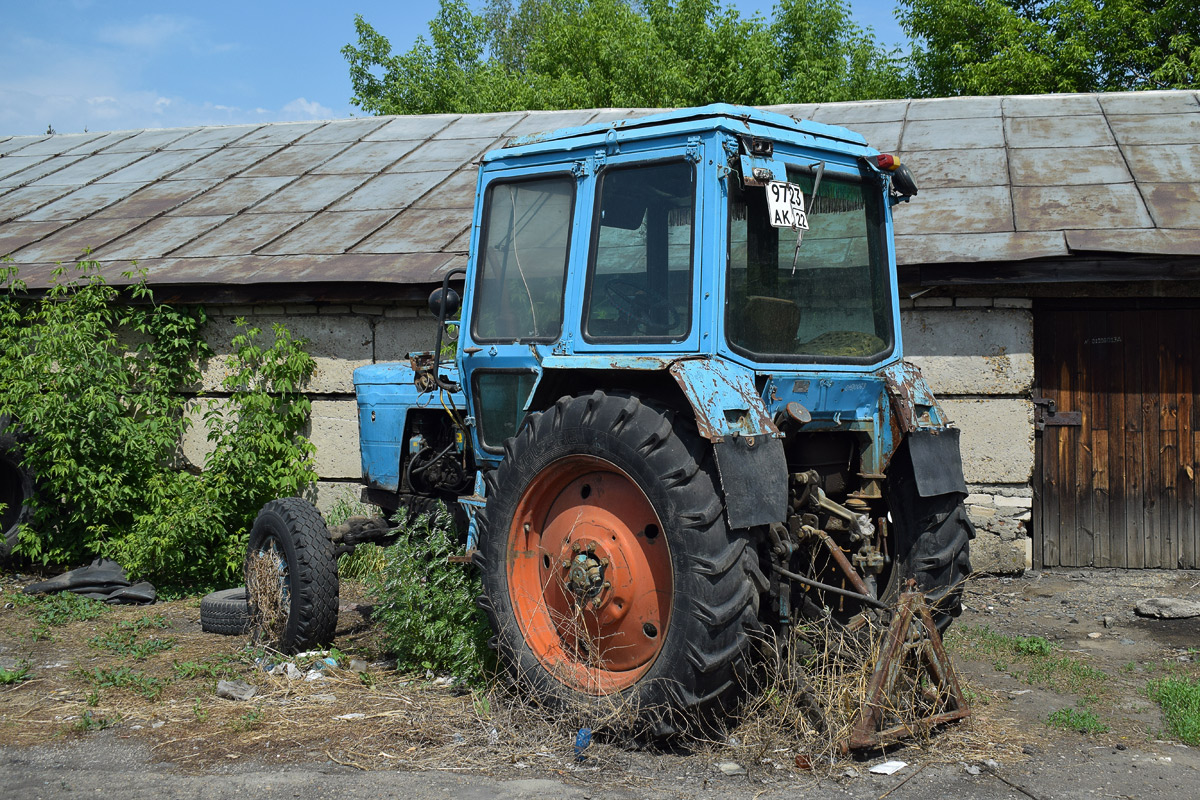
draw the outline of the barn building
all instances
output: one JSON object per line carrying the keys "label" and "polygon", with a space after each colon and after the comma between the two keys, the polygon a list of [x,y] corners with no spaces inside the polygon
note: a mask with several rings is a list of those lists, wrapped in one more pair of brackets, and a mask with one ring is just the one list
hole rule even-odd
{"label": "barn building", "polygon": [[[1194,91],[964,98],[777,106],[770,110],[852,128],[883,152],[897,152],[917,177],[920,194],[894,211],[906,355],[920,366],[962,433],[970,512],[979,530],[973,561],[980,570],[1015,571],[1030,566],[1200,568],[1200,521],[1196,475],[1200,468],[1200,344],[1200,104]],[[424,300],[448,270],[466,265],[475,183],[475,161],[516,135],[645,115],[649,109],[422,116],[0,138],[0,253],[10,254],[30,287],[47,287],[54,264],[95,258],[115,284],[135,260],[162,301],[203,302],[212,317],[207,336],[218,355],[228,351],[235,316],[266,325],[281,320],[307,340],[319,366],[310,384],[321,504],[356,490],[360,471],[352,369],[432,347],[435,329]],[[204,391],[219,393],[221,358],[205,365]],[[201,460],[204,443],[199,435],[184,444],[191,459]]]}

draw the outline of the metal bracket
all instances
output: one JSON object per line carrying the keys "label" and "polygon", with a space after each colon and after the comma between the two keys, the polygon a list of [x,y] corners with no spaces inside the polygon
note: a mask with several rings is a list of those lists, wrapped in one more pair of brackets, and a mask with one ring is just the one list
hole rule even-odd
{"label": "metal bracket", "polygon": [[1053,427],[1082,427],[1082,411],[1058,411],[1055,399],[1044,397],[1033,397],[1032,401],[1035,407],[1035,423],[1037,430],[1042,431],[1048,426]]}
{"label": "metal bracket", "polygon": [[588,165],[585,159],[573,162],[572,167],[572,174],[577,178],[586,177],[589,173]]}
{"label": "metal bracket", "polygon": [[605,141],[605,147],[608,155],[620,155],[620,149],[616,129],[610,128],[606,134]]}
{"label": "metal bracket", "polygon": [[701,158],[701,141],[699,136],[689,137],[685,154],[685,158],[689,161],[696,163],[700,162]]}
{"label": "metal bracket", "polygon": [[607,156],[604,150],[596,150],[591,159],[593,172],[599,173],[606,163]]}

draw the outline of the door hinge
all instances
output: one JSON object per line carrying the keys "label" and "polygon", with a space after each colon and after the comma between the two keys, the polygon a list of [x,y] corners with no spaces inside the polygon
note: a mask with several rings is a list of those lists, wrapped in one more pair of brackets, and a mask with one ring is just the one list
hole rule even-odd
{"label": "door hinge", "polygon": [[685,158],[689,161],[696,163],[700,162],[701,158],[701,141],[699,136],[693,136],[688,138],[688,144],[685,153]]}

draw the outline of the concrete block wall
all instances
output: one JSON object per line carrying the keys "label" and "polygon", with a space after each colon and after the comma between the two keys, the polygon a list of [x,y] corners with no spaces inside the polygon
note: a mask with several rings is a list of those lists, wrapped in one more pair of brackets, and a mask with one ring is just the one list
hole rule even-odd
{"label": "concrete block wall", "polygon": [[968,512],[978,532],[972,551],[973,568],[989,572],[1015,572],[1032,566],[1032,543],[1028,532],[1032,503],[1031,481],[1034,463],[1034,423],[1030,392],[1033,382],[1033,330],[1032,301],[1024,298],[950,297],[919,298],[901,301],[901,316],[906,358],[919,366],[950,419],[961,429],[964,471],[970,493],[967,499]]}
{"label": "concrete block wall", "polygon": [[357,500],[360,488],[361,468],[356,405],[352,379],[354,368],[373,363],[402,360],[409,351],[432,349],[436,332],[435,318],[425,309],[396,305],[341,305],[335,304],[261,305],[209,305],[206,309],[211,317],[204,336],[215,355],[202,364],[201,399],[192,403],[190,415],[194,423],[182,442],[182,455],[189,464],[201,465],[210,449],[200,418],[208,401],[222,402],[221,381],[227,376],[226,359],[232,351],[232,339],[236,334],[238,317],[263,331],[261,342],[269,344],[273,324],[283,323],[294,337],[308,339],[308,350],[316,362],[315,372],[304,388],[314,403],[309,435],[316,448],[316,469],[320,478],[316,494],[317,505],[325,512],[340,500]]}

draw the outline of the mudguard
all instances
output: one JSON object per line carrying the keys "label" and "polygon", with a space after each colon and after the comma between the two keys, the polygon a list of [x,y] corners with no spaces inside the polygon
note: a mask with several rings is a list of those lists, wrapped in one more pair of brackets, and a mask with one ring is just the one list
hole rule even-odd
{"label": "mudguard", "polygon": [[780,434],[755,386],[752,371],[722,359],[701,357],[678,360],[668,368],[692,407],[699,433],[713,445],[730,528],[739,528],[785,521],[787,501],[787,463]]}
{"label": "mudguard", "polygon": [[922,497],[931,497],[952,493],[967,494],[960,448],[960,431],[955,428],[931,428],[912,431],[907,436],[910,457],[918,493]]}

